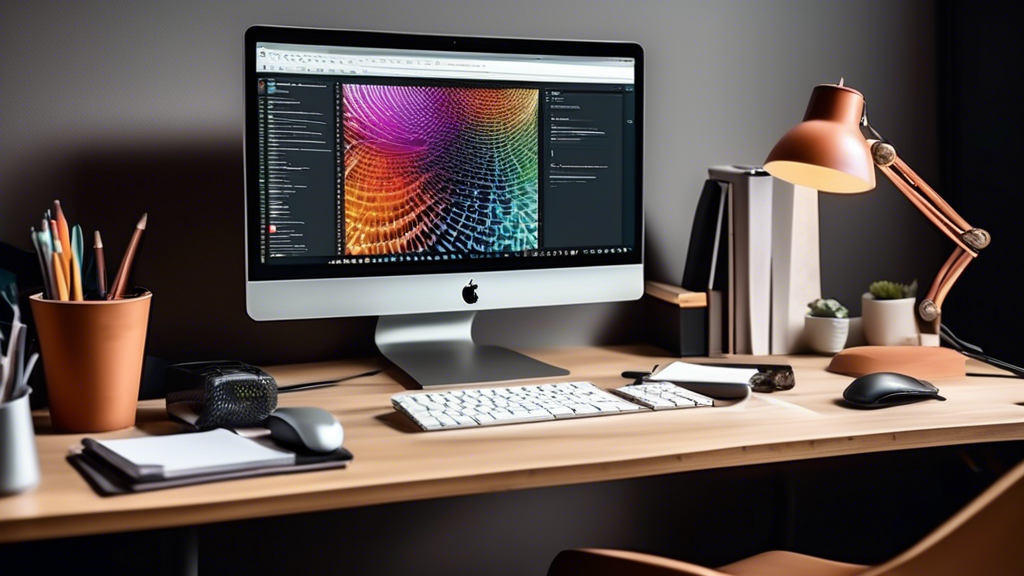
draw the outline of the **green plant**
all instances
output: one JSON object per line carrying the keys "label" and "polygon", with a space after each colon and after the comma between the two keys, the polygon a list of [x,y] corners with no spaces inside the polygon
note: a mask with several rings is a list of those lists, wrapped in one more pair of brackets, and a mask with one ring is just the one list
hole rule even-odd
{"label": "green plant", "polygon": [[877,300],[886,300],[908,298],[912,298],[916,296],[917,290],[917,282],[916,278],[911,284],[907,285],[889,281],[881,281],[873,282],[869,287],[869,291]]}
{"label": "green plant", "polygon": [[839,318],[844,319],[849,317],[848,309],[837,301],[833,299],[823,299],[819,298],[809,303],[808,306],[810,310],[809,315],[813,317]]}

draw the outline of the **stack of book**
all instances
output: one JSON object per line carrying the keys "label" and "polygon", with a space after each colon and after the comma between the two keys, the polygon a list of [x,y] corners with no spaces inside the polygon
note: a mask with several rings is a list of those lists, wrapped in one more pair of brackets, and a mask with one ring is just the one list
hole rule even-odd
{"label": "stack of book", "polygon": [[818,248],[817,192],[776,180],[759,167],[727,165],[711,167],[699,200],[693,224],[681,287],[689,291],[707,293],[707,354],[787,354],[801,351],[801,335],[807,303],[820,296]]}

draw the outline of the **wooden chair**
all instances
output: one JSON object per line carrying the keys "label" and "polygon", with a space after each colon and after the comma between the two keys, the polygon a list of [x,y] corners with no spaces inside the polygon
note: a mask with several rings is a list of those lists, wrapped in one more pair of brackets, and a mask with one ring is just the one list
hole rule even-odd
{"label": "wooden chair", "polygon": [[1014,468],[952,518],[908,550],[885,563],[874,567],[836,562],[785,551],[766,552],[716,569],[711,569],[680,561],[639,553],[615,550],[595,549],[566,550],[560,553],[550,566],[548,576],[830,576],[939,576],[1024,574],[1024,462]]}

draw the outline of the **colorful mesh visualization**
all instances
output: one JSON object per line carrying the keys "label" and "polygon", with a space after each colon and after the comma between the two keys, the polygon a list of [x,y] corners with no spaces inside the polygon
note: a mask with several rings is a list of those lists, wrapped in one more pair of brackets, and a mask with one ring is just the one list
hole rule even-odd
{"label": "colorful mesh visualization", "polygon": [[345,195],[346,255],[365,255],[416,252],[513,252],[538,248],[538,90],[447,87],[348,85],[343,86],[345,157]]}

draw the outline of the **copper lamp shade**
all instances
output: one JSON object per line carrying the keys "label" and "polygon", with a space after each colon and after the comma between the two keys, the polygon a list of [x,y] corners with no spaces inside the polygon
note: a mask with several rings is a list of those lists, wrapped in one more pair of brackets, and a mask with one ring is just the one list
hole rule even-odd
{"label": "copper lamp shade", "polygon": [[870,147],[859,129],[864,107],[864,98],[860,92],[841,85],[819,85],[814,88],[803,121],[783,136],[769,154],[763,168],[775,177],[797,185],[831,193],[857,193],[869,191],[875,187],[875,165],[871,156]]}

